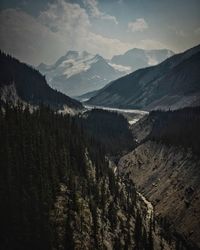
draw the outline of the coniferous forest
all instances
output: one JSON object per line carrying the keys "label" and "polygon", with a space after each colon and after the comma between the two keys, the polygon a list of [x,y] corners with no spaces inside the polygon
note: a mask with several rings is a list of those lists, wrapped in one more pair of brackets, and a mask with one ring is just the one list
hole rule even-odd
{"label": "coniferous forest", "polygon": [[30,114],[28,106],[24,111],[20,105],[14,108],[6,104],[5,111],[0,113],[0,141],[4,143],[4,147],[1,147],[0,153],[1,169],[0,180],[1,190],[1,224],[2,228],[1,239],[1,249],[50,249],[52,244],[51,239],[52,239],[49,221],[49,213],[54,201],[60,182],[70,175],[70,171],[77,172],[81,174],[86,171],[84,159],[84,143],[83,136],[75,125],[73,120],[69,117],[56,116],[50,109],[44,107]]}
{"label": "coniferous forest", "polygon": [[152,111],[149,116],[149,119],[153,120],[153,126],[152,130],[150,134],[145,140],[152,139],[150,140],[160,141],[168,145],[174,145],[179,146],[185,148],[190,148],[196,155],[200,156],[200,135],[199,131],[200,125],[200,107],[199,106],[195,107],[190,107],[172,111]]}
{"label": "coniferous forest", "polygon": [[127,152],[134,148],[135,145],[133,135],[129,129],[127,119],[123,115],[116,112],[112,112],[100,109],[93,109],[93,110],[85,112],[83,116],[84,119],[80,120],[84,129],[86,130],[88,135],[92,137],[102,145],[104,146],[106,153],[112,156],[116,156],[116,155],[120,156],[122,153]]}
{"label": "coniferous forest", "polygon": [[152,239],[148,238],[149,232],[153,230],[151,225],[144,226],[141,213],[136,206],[136,191],[132,182],[128,181],[123,183],[119,176],[115,174],[105,157],[105,149],[95,139],[85,133],[81,123],[77,123],[76,119],[66,115],[55,114],[52,110],[44,106],[30,113],[28,105],[25,109],[20,103],[15,107],[7,104],[0,110],[0,140],[4,145],[0,150],[1,171],[0,176],[1,204],[0,202],[1,240],[1,250],[26,249],[103,249],[105,242],[110,241],[116,249],[127,249],[137,244],[139,250],[152,245]]}

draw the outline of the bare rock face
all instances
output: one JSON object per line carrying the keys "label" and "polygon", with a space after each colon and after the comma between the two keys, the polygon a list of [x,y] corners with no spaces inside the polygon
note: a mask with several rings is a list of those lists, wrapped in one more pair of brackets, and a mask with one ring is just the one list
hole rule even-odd
{"label": "bare rock face", "polygon": [[183,150],[182,148],[173,146],[166,146],[160,143],[149,141],[147,141],[128,154],[121,158],[118,165],[121,174],[128,177],[136,184],[136,188],[154,205],[156,217],[161,219],[162,222],[167,220],[178,233],[185,241],[190,242],[196,247],[200,248],[200,239],[199,235],[200,219],[200,176],[199,169],[200,161],[198,157],[193,155],[190,150]]}

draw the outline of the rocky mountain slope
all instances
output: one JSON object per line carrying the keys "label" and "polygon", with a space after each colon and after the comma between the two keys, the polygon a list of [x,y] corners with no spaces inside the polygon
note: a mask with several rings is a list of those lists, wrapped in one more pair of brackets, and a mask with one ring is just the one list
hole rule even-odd
{"label": "rocky mountain slope", "polygon": [[175,55],[156,66],[138,70],[113,82],[101,90],[87,102],[88,104],[122,108],[134,108],[147,110],[158,109],[175,109],[186,106],[194,106],[200,104],[200,74],[199,70],[200,60],[200,46],[198,46],[179,54]]}
{"label": "rocky mountain slope", "polygon": [[93,55],[86,52],[68,51],[65,55],[58,59],[56,63],[52,65],[46,65],[42,63],[37,68],[42,74],[46,75],[47,80],[50,86],[71,96],[76,96],[99,89],[105,86],[109,82],[118,78],[126,73],[126,67],[122,67],[117,69],[109,64],[104,58],[99,55]]}
{"label": "rocky mountain slope", "polygon": [[41,104],[43,104],[53,107],[51,108],[70,110],[77,110],[82,109],[81,103],[51,88],[47,83],[44,76],[41,75],[38,71],[27,65],[10,56],[0,52],[0,65],[1,69],[0,74],[0,98],[2,102],[10,101],[15,104],[19,101],[30,104],[34,106]]}
{"label": "rocky mountain slope", "polygon": [[200,108],[188,108],[174,112],[154,112],[143,118],[139,122],[132,126],[133,133],[139,144],[139,146],[131,152],[120,159],[118,166],[120,173],[130,179],[136,184],[136,188],[154,205],[156,220],[165,230],[173,232],[180,239],[187,244],[189,249],[200,249],[200,243],[199,227],[200,223],[200,174],[199,169],[200,161],[199,154],[200,150],[199,145],[200,139],[198,129],[200,122]]}
{"label": "rocky mountain slope", "polygon": [[141,68],[145,68],[150,66],[159,64],[160,63],[170,57],[174,55],[174,52],[170,50],[165,49],[155,50],[147,50],[135,48],[130,50],[129,50],[125,53],[123,55],[119,55],[113,56],[113,58],[111,60],[112,63],[121,65],[125,66],[130,67],[130,72],[136,71],[137,70]]}

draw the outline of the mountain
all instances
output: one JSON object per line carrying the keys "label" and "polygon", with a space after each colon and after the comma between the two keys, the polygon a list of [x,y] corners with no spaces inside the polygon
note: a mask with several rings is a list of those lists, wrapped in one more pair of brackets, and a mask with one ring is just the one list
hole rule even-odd
{"label": "mountain", "polygon": [[94,96],[98,93],[98,90],[93,90],[95,91],[88,92],[82,95],[74,97],[75,99],[81,102],[85,102]]}
{"label": "mountain", "polygon": [[[199,225],[200,221],[200,173],[199,169],[200,159],[200,136],[199,132],[200,122],[200,106],[196,107],[190,107],[179,110],[171,111],[153,111],[138,122],[132,126],[133,135],[137,140],[139,144],[134,150],[120,159],[118,166],[120,173],[125,176],[128,175],[131,180],[135,183],[137,189],[153,204],[157,221],[168,231],[175,231],[179,238],[192,245],[188,249],[200,249]],[[176,249],[180,249],[178,246]]]}
{"label": "mountain", "polygon": [[71,96],[78,96],[84,94],[84,93],[93,91],[101,88],[111,81],[118,78],[127,72],[122,71],[125,67],[120,68],[116,69],[110,65],[104,58],[99,55],[92,55],[85,51],[81,52],[73,51],[68,51],[66,55],[59,58],[55,64],[51,65],[40,64],[37,68],[41,73],[46,75],[49,85],[54,88],[58,90]]}
{"label": "mountain", "polygon": [[0,66],[1,70],[0,75],[0,99],[5,102],[10,101],[14,103],[20,101],[34,105],[44,104],[52,107],[58,109],[66,108],[73,109],[82,109],[82,105],[78,101],[74,100],[67,96],[51,88],[47,83],[44,76],[41,75],[38,71],[27,65],[10,56],[0,52]]}
{"label": "mountain", "polygon": [[131,71],[135,71],[138,69],[143,68],[161,63],[161,62],[174,55],[174,52],[170,50],[165,49],[155,50],[147,50],[136,48],[132,48],[134,49],[129,50],[125,53],[123,55],[119,55],[113,56],[112,60],[111,58],[111,63],[118,65],[122,65],[130,68],[130,73]]}
{"label": "mountain", "polygon": [[200,104],[200,73],[199,69],[200,61],[200,45],[179,54],[175,55],[156,66],[153,66],[138,70],[128,75],[114,81],[100,91],[86,103],[88,104],[122,108],[131,108],[148,110],[157,109],[175,109],[186,106],[194,106]]}

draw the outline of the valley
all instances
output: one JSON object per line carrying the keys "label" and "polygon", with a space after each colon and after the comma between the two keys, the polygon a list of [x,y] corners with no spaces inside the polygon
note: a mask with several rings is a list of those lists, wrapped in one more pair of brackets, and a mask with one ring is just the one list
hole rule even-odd
{"label": "valley", "polygon": [[[8,219],[1,218],[8,238],[12,237],[17,245],[26,250],[34,238],[33,250],[49,246],[49,249],[88,249],[92,248],[103,249],[142,249],[187,250],[200,248],[199,236],[200,194],[199,155],[200,151],[199,146],[200,139],[198,131],[200,124],[200,116],[199,107],[189,107],[172,111],[147,111],[135,109],[125,109],[83,104],[68,97],[50,88],[38,72],[2,54],[1,58],[11,65],[15,65],[41,79],[40,84],[49,90],[51,95],[42,96],[38,94],[37,89],[26,90],[25,83],[20,81],[19,71],[15,73],[15,82],[11,84],[8,75],[1,76],[5,83],[1,85],[1,107],[0,120],[2,141],[6,140],[8,144],[3,148],[0,154],[1,160],[6,167],[3,171],[1,177],[1,187],[5,201],[2,205],[0,214],[8,216],[12,213],[9,224],[17,220],[22,222],[12,228],[13,234],[9,236],[10,226],[6,226]],[[24,228],[29,229],[29,222],[35,227],[37,231],[25,234]],[[23,169],[23,174],[19,176],[14,168]],[[17,204],[21,192],[23,195],[23,203]],[[29,202],[35,202],[35,208],[27,208]],[[3,249],[7,249],[7,243],[2,236]],[[39,105],[40,98],[45,98],[44,106]],[[7,187],[11,192],[6,202]],[[12,154],[14,161],[6,161]],[[25,242],[21,241],[20,235],[24,236]],[[23,218],[20,219],[20,211],[23,211]],[[18,142],[17,147],[13,143],[13,139]],[[35,216],[32,221],[29,213]],[[36,155],[41,158],[38,163]],[[66,240],[72,238],[71,244]],[[45,235],[42,240],[39,235]],[[38,225],[38,218],[42,220]]]}
{"label": "valley", "polygon": [[[149,1],[116,1],[81,0],[77,1],[57,0],[51,1],[46,0],[39,3],[11,3],[8,10],[0,9],[0,31],[9,35],[9,39],[0,38],[0,46],[4,44],[0,51],[0,199],[0,220],[1,224],[0,249],[5,250],[200,250],[200,244],[200,62],[199,27],[197,15],[195,21],[191,24],[193,13],[181,29],[177,29],[178,21],[167,23],[162,27],[166,14],[170,20],[174,16],[186,17],[193,5],[191,0],[184,15],[179,11],[183,9],[185,2],[177,3]],[[156,28],[154,17],[161,18]],[[145,5],[145,13],[140,12]],[[172,9],[176,9],[177,13],[173,13]],[[12,26],[11,30],[6,28]]]}

